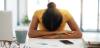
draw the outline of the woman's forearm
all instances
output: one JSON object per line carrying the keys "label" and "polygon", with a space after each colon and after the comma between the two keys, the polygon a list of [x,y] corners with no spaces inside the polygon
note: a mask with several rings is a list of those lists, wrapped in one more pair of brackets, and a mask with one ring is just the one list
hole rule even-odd
{"label": "woman's forearm", "polygon": [[81,38],[82,37],[82,33],[77,31],[73,32],[75,33],[68,35],[64,34],[63,33],[62,38]]}
{"label": "woman's forearm", "polygon": [[[35,37],[37,37],[42,36],[40,37],[44,36],[53,35],[51,36],[55,35],[54,36],[56,35],[56,38],[59,37],[59,33],[62,32],[62,33],[67,32],[69,31],[65,30],[59,30],[53,31],[41,30],[29,30],[29,34],[28,34],[30,38]],[[66,34],[63,34],[62,37],[65,38],[81,38],[82,36],[82,35],[81,31],[73,31],[75,32],[70,34],[69,32],[70,35]]]}
{"label": "woman's forearm", "polygon": [[73,34],[67,35],[69,34],[64,34],[60,35],[60,34],[48,35],[40,37],[41,38],[42,38],[46,39],[44,38],[49,39],[51,38],[52,39],[56,38],[54,39],[62,37],[63,38],[81,38],[82,37],[82,33],[81,33],[77,31],[76,30]]}
{"label": "woman's forearm", "polygon": [[47,35],[58,34],[62,33],[69,32],[69,30],[57,30],[53,31],[43,30],[34,30],[30,29],[28,35],[30,38],[35,37],[43,36]]}
{"label": "woman's forearm", "polygon": [[31,38],[34,37],[42,36],[45,35],[56,34],[57,31],[53,31],[41,30],[29,30],[28,36]]}

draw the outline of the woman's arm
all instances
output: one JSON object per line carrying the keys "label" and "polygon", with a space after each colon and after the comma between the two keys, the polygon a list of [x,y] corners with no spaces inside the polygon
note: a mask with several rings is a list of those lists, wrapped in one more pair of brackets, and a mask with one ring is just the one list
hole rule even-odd
{"label": "woman's arm", "polygon": [[50,32],[51,31],[47,31],[43,30],[45,31],[41,30],[37,30],[37,28],[39,20],[34,16],[33,15],[32,21],[30,25],[28,36],[31,37],[35,37],[44,35],[51,34],[55,34],[55,32],[54,31]]}
{"label": "woman's arm", "polygon": [[69,26],[72,31],[75,31],[75,33],[71,35],[71,37],[76,36],[81,38],[82,37],[82,33],[78,26],[73,17],[72,17],[67,21],[69,22],[67,22]]}
{"label": "woman's arm", "polygon": [[36,38],[45,39],[53,39],[66,38],[81,38],[81,36],[77,36],[76,34],[72,34],[68,35],[69,34],[65,35],[67,34],[62,34],[62,36],[59,34],[55,34],[53,35],[49,35],[38,37]]}
{"label": "woman's arm", "polygon": [[[81,38],[82,37],[82,33],[77,24],[73,18],[74,17],[70,18],[68,22],[67,22],[71,30],[75,32],[72,34],[68,33],[70,34],[64,34],[63,33],[62,38]],[[59,38],[60,35],[58,34],[54,34],[56,35],[48,35],[40,37],[37,38],[42,38],[46,39],[45,38],[47,39],[50,38],[48,39],[52,38],[50,39]],[[70,32],[71,32],[71,31],[70,30]]]}
{"label": "woman's arm", "polygon": [[32,21],[30,25],[28,36],[31,37],[29,38],[36,37],[45,35],[56,34],[68,32],[66,29],[66,31],[62,30],[63,31],[56,31],[58,30],[54,31],[50,31],[42,30],[37,30],[38,22],[40,21],[34,16],[33,15]]}
{"label": "woman's arm", "polygon": [[[64,33],[66,32],[66,33],[69,32],[69,31],[66,30],[65,32],[63,29],[62,31],[57,30],[57,31],[46,31],[46,30],[37,30],[37,26],[38,26],[38,19],[34,15],[30,26],[29,33],[28,34],[31,39],[31,37],[38,37],[38,36],[51,35],[51,34]],[[82,37],[82,34],[79,28],[78,28],[78,26],[77,26],[76,22],[74,20],[72,17],[68,22],[68,24],[72,31],[75,31],[77,33],[78,36]],[[73,24],[74,26],[72,26]],[[78,34],[79,34],[79,35]],[[74,37],[73,37],[74,38]]]}

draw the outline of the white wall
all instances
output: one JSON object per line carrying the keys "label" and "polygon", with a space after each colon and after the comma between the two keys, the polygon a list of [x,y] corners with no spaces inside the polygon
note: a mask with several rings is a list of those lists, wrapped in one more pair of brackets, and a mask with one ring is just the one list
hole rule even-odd
{"label": "white wall", "polygon": [[17,26],[17,0],[6,0],[6,10],[12,11],[13,13],[13,35],[15,35],[15,30]]}

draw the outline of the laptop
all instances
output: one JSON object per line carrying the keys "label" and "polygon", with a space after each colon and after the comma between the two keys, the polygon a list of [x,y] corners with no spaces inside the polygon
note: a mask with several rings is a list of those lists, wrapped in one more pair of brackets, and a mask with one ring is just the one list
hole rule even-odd
{"label": "laptop", "polygon": [[13,41],[13,20],[12,11],[0,11],[0,40],[4,40]]}

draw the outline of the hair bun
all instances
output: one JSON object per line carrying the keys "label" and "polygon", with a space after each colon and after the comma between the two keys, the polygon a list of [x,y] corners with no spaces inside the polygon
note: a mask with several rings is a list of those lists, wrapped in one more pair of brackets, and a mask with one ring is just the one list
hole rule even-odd
{"label": "hair bun", "polygon": [[47,7],[48,5],[48,8],[56,8],[56,4],[53,2],[49,2],[51,3],[48,3]]}

